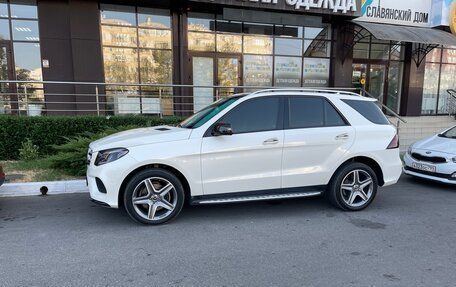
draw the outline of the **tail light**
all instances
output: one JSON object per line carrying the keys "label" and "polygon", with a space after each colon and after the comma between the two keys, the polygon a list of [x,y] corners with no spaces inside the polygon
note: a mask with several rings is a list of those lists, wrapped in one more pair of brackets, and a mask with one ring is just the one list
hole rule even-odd
{"label": "tail light", "polygon": [[387,148],[388,149],[394,149],[399,148],[399,138],[398,134],[396,134],[389,144]]}

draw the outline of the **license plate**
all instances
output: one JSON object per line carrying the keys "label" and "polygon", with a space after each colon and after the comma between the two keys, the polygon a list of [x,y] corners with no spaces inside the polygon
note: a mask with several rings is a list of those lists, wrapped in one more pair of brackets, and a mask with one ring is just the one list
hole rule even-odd
{"label": "license plate", "polygon": [[431,165],[424,164],[418,163],[412,163],[412,167],[416,169],[423,170],[421,171],[431,172],[435,173],[436,171],[436,167]]}

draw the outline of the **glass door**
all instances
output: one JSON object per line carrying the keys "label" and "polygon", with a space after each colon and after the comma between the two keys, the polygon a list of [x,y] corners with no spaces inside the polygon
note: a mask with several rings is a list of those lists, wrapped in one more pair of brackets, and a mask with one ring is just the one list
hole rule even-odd
{"label": "glass door", "polygon": [[368,82],[368,89],[367,89],[370,94],[376,98],[377,98],[379,103],[383,103],[383,98],[385,90],[386,70],[386,65],[382,64],[371,64],[370,66]]}
{"label": "glass door", "polygon": [[[192,68],[193,86],[214,86],[214,57],[207,57],[193,56],[192,59]],[[211,104],[214,100],[214,89],[207,87],[193,87],[193,108],[194,112],[196,112]]]}
{"label": "glass door", "polygon": [[[0,80],[5,81],[12,80],[11,57],[10,49],[8,44],[4,43],[0,43]],[[0,83],[0,114],[10,113],[11,109],[11,85],[8,83]]]}

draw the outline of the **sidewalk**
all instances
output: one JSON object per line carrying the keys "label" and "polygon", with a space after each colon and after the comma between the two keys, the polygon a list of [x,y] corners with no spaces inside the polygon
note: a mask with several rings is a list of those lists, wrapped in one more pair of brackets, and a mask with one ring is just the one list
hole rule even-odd
{"label": "sidewalk", "polygon": [[70,180],[66,181],[59,181],[41,182],[19,183],[7,183],[0,186],[0,197],[30,196],[31,195],[40,195],[40,188],[44,186],[48,187],[48,194],[54,194],[77,193],[83,193],[88,192],[88,188],[85,180]]}

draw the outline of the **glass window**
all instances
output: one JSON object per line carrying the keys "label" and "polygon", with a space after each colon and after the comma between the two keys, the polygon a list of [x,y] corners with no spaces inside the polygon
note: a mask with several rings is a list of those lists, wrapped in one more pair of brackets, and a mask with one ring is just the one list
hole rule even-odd
{"label": "glass window", "polygon": [[359,42],[354,45],[353,52],[353,58],[363,59],[367,59],[369,56],[369,47],[370,47],[369,43],[365,43]]}
{"label": "glass window", "polygon": [[390,49],[390,45],[388,44],[380,44],[372,43],[371,46],[371,51],[370,58],[373,59],[379,59],[388,60]]}
{"label": "glass window", "polygon": [[432,51],[427,54],[426,58],[426,62],[435,62],[439,63],[441,59],[441,53],[442,49],[438,48],[434,48]]}
{"label": "glass window", "polygon": [[164,50],[150,50],[140,49],[140,65],[141,83],[162,84],[172,84],[172,52]]}
{"label": "glass window", "polygon": [[138,7],[138,26],[142,27],[159,28],[171,28],[171,19],[169,10],[156,9],[150,8],[144,8]]}
{"label": "glass window", "polygon": [[404,60],[405,48],[404,46],[397,43],[393,43],[391,46],[391,50],[390,59],[392,60],[396,60],[400,61]]}
{"label": "glass window", "polygon": [[330,27],[315,28],[317,27],[305,27],[305,32],[304,37],[307,39],[317,39],[315,38],[322,39],[326,39],[326,40],[330,39],[329,28]]}
{"label": "glass window", "polygon": [[347,104],[359,113],[368,120],[376,124],[387,125],[391,124],[389,122],[383,113],[380,109],[376,104],[375,102],[362,100],[341,100]]}
{"label": "glass window", "polygon": [[399,101],[401,94],[403,74],[403,63],[401,62],[391,61],[390,63],[388,75],[388,92],[387,96],[386,105],[393,111],[397,112],[399,107]]}
{"label": "glass window", "polygon": [[37,19],[38,17],[36,2],[37,1],[29,0],[14,0],[10,2],[11,16],[11,18],[20,18]]}
{"label": "glass window", "polygon": [[167,49],[172,49],[171,34],[171,30],[145,29],[138,29],[139,39],[139,46],[146,48]]}
{"label": "glass window", "polygon": [[39,41],[38,23],[37,21],[27,20],[12,20],[12,22],[13,40],[32,41]]}
{"label": "glass window", "polygon": [[261,54],[272,54],[273,45],[272,42],[272,37],[260,36],[244,36],[244,53]]}
{"label": "glass window", "polygon": [[272,86],[272,56],[248,55],[244,55],[243,69],[244,85],[249,86]]}
{"label": "glass window", "polygon": [[220,122],[232,124],[231,125],[234,134],[275,130],[279,128],[278,124],[279,120],[279,106],[280,99],[276,97],[265,97],[263,98],[259,98],[246,101],[240,104],[221,119]]}
{"label": "glass window", "polygon": [[325,87],[329,86],[330,59],[318,58],[304,58],[303,65],[304,66],[303,73],[303,86],[308,87]]}
{"label": "glass window", "polygon": [[325,120],[325,126],[331,127],[338,126],[343,126],[347,125],[345,121],[339,113],[328,101],[324,100]]}
{"label": "glass window", "polygon": [[0,19],[0,40],[10,40],[10,33],[9,20],[5,19]]}
{"label": "glass window", "polygon": [[104,24],[120,25],[129,26],[136,26],[136,22],[135,7],[119,5],[112,5],[102,4],[100,8],[101,10],[101,23]]}
{"label": "glass window", "polygon": [[16,72],[17,80],[26,81],[34,80],[37,81],[42,81],[41,61],[40,48],[39,44],[35,43],[14,43],[15,67]]}
{"label": "glass window", "polygon": [[238,53],[242,53],[242,36],[238,35],[217,34],[217,51],[219,52]]}
{"label": "glass window", "polygon": [[278,55],[284,55],[301,56],[302,54],[302,40],[294,39],[280,38],[276,38],[275,41],[275,54]]}
{"label": "glass window", "polygon": [[215,51],[215,34],[210,33],[190,32],[188,34],[188,40],[189,50],[200,51]]}
{"label": "glass window", "polygon": [[299,128],[324,127],[324,103],[322,98],[310,97],[289,97],[289,128],[294,129]]}
{"label": "glass window", "polygon": [[277,56],[273,59],[275,59],[274,72],[275,70],[274,77],[274,86],[291,87],[301,87],[301,80],[302,62],[300,57],[285,57]]}
{"label": "glass window", "polygon": [[304,56],[309,57],[330,57],[330,42],[328,41],[316,40],[305,40],[304,43]]}
{"label": "glass window", "polygon": [[137,47],[137,35],[136,28],[102,25],[102,37],[103,45],[113,46],[132,47]]}
{"label": "glass window", "polygon": [[[439,73],[440,65],[436,64],[426,63],[424,80],[423,87],[423,95],[421,111],[422,114],[434,114],[436,111],[438,92],[439,86],[438,88],[439,82]],[[439,58],[440,60],[440,55]]]}
{"label": "glass window", "polygon": [[191,31],[214,31],[215,21],[214,16],[211,14],[198,13],[190,12],[192,13],[188,13],[188,30]]}
{"label": "glass window", "polygon": [[456,64],[456,49],[443,49],[443,53],[442,60],[443,63],[449,63]]}
{"label": "glass window", "polygon": [[268,35],[273,35],[274,30],[272,25],[265,24],[245,23],[244,22],[243,31],[244,33],[249,34]]}
{"label": "glass window", "polygon": [[0,17],[9,17],[8,6],[5,0],[0,0]]}
{"label": "glass window", "polygon": [[106,82],[115,83],[138,83],[138,54],[136,49],[125,48],[121,48],[103,47],[104,64],[105,78]]}
{"label": "glass window", "polygon": [[219,32],[239,33],[242,33],[242,24],[241,22],[237,22],[225,21],[217,20],[216,25],[216,31]]}
{"label": "glass window", "polygon": [[440,82],[440,86],[438,106],[438,113],[448,113],[448,105],[447,107],[449,94],[447,92],[448,89],[454,89],[456,86],[456,65],[442,64],[441,69]]}
{"label": "glass window", "polygon": [[303,36],[303,27],[283,26],[275,26],[274,33],[274,35],[278,36],[282,36],[298,38],[302,38]]}

